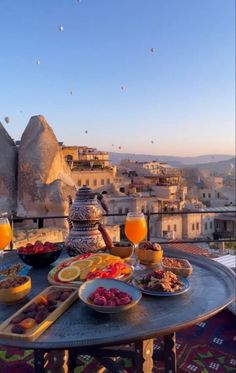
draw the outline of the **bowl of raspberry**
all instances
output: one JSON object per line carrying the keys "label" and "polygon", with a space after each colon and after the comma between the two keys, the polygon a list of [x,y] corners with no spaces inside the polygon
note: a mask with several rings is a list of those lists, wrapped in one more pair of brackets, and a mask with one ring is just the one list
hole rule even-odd
{"label": "bowl of raspberry", "polygon": [[45,241],[47,242],[42,243],[41,241],[37,241],[33,244],[29,243],[25,246],[20,247],[17,251],[19,256],[22,261],[32,267],[37,268],[48,266],[58,259],[62,251],[62,247],[61,247],[57,244]]}
{"label": "bowl of raspberry", "polygon": [[141,300],[142,294],[139,290],[134,287],[133,286],[121,281],[113,279],[96,279],[88,281],[81,285],[78,291],[79,297],[83,303],[94,310],[98,312],[105,313],[118,313],[129,309],[135,306]]}

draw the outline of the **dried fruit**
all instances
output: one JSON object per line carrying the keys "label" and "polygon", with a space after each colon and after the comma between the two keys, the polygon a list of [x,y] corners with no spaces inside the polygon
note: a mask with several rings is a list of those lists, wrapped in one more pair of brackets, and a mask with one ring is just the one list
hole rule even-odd
{"label": "dried fruit", "polygon": [[66,292],[66,291],[62,293],[60,297],[61,302],[62,301],[64,301],[70,296],[70,292]]}
{"label": "dried fruit", "polygon": [[21,322],[23,320],[24,320],[25,317],[24,314],[20,314],[16,316],[11,320],[12,325],[13,324],[17,324]]}
{"label": "dried fruit", "polygon": [[49,312],[47,308],[42,308],[44,309],[39,310],[36,315],[35,318],[36,323],[39,324],[45,319],[47,318]]}
{"label": "dried fruit", "polygon": [[57,303],[57,301],[53,299],[48,299],[48,306],[55,306]]}
{"label": "dried fruit", "polygon": [[50,305],[52,306],[48,306],[47,308],[49,312],[53,312],[57,307],[56,305]]}
{"label": "dried fruit", "polygon": [[48,302],[52,300],[56,300],[55,301],[59,299],[61,294],[61,291],[54,291],[50,293],[49,293],[47,298],[48,300]]}
{"label": "dried fruit", "polygon": [[24,319],[20,324],[24,329],[29,329],[33,327],[36,323],[35,319],[33,318],[26,318],[28,319]]}
{"label": "dried fruit", "polygon": [[17,324],[16,324],[12,327],[11,332],[13,333],[20,334],[24,334],[25,332],[25,330],[21,325]]}
{"label": "dried fruit", "polygon": [[35,303],[33,303],[29,305],[23,312],[23,313],[27,313],[33,311],[35,311],[37,308],[37,304]]}
{"label": "dried fruit", "polygon": [[41,305],[46,305],[44,306],[48,305],[48,298],[44,295],[39,295],[36,300],[36,302],[35,300],[36,304]]}

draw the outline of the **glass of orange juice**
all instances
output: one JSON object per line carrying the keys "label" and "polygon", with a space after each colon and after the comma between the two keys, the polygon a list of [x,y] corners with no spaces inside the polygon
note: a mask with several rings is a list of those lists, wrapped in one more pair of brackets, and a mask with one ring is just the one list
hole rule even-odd
{"label": "glass of orange juice", "polygon": [[12,232],[12,230],[9,221],[6,217],[0,217],[0,266],[2,265],[3,259],[3,252],[7,245],[11,242],[13,237]]}
{"label": "glass of orange juice", "polygon": [[125,234],[128,239],[132,242],[133,246],[132,254],[131,255],[131,262],[134,263],[134,269],[137,270],[143,269],[144,268],[139,265],[138,260],[136,255],[136,251],[140,242],[146,237],[147,233],[147,227],[146,220],[143,213],[135,212],[129,212],[126,217],[125,224]]}

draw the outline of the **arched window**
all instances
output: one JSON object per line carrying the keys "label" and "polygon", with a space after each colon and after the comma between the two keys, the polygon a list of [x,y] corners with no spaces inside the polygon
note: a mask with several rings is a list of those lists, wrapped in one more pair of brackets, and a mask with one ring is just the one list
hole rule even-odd
{"label": "arched window", "polygon": [[68,163],[73,162],[73,156],[68,154],[66,157],[66,160]]}

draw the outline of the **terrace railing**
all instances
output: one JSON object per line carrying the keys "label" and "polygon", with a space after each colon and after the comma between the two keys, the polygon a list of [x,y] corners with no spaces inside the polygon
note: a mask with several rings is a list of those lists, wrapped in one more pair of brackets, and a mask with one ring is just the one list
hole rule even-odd
{"label": "terrace railing", "polygon": [[[166,216],[196,214],[223,214],[221,213],[228,214],[236,214],[236,210],[221,210],[217,209],[212,209],[209,211],[202,210],[204,211],[197,210],[189,211],[169,211],[153,212],[147,211],[143,213],[146,217],[147,225],[147,239],[150,240],[150,221],[152,216]],[[14,224],[17,223],[22,222],[26,220],[33,220],[37,225],[38,229],[44,228],[44,224],[45,220],[58,219],[68,219],[68,216],[57,215],[51,216],[30,216],[26,217],[14,216],[9,216],[9,218],[13,231],[14,231]],[[236,232],[233,232],[233,237],[226,237],[215,239],[217,238],[211,239],[209,238],[197,237],[193,239],[182,239],[180,240],[176,239],[172,239],[168,241],[168,238],[165,243],[171,242],[172,243],[195,243],[228,242],[235,242],[236,238]],[[126,217],[127,213],[110,213],[104,214],[104,218],[113,217]],[[13,242],[10,243],[10,249],[13,249]]]}

